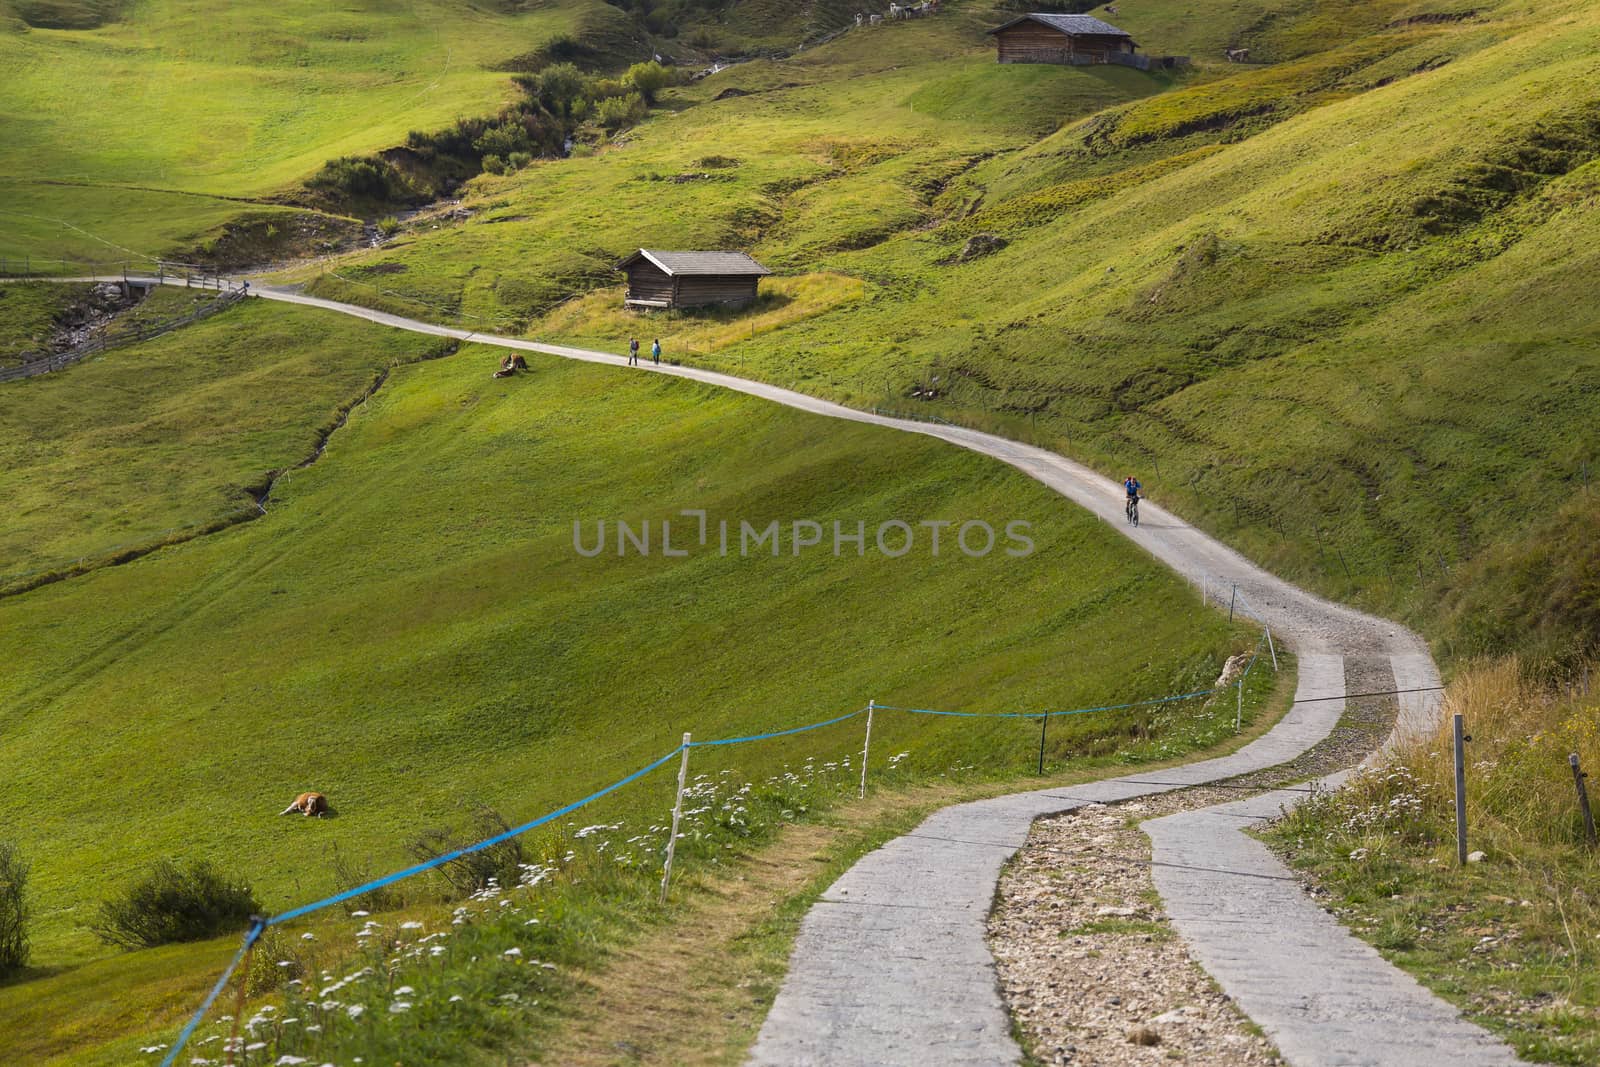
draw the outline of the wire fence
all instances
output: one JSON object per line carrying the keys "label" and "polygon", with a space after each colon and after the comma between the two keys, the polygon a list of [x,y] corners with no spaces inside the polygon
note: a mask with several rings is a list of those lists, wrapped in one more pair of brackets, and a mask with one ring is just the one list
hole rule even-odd
{"label": "wire fence", "polygon": [[[515,838],[571,814],[646,777],[678,758],[680,762],[672,827],[663,857],[662,896],[665,900],[671,881],[678,820],[682,813],[690,754],[697,749],[724,748],[805,734],[866,717],[859,795],[866,795],[874,718],[881,714],[1003,720],[1037,721],[1041,724],[1039,773],[1044,770],[1044,737],[1051,720],[1063,717],[1111,713],[1165,705],[1212,696],[1234,690],[1242,709],[1244,687],[1269,638],[1264,628],[1247,665],[1236,677],[1209,688],[1133,702],[1080,708],[1009,712],[956,711],[879,704],[875,700],[851,712],[793,728],[697,741],[687,732],[679,745],[643,766],[576,801],[464,847],[458,848],[314,901],[253,919],[240,947],[164,1056],[161,1067],[171,1067],[242,963],[247,966],[251,950],[266,930],[363,896]],[[1242,729],[1242,720],[1236,715],[1235,731]]]}
{"label": "wire fence", "polygon": [[222,296],[190,312],[148,324],[138,322],[130,329],[113,333],[103,328],[85,341],[63,352],[25,356],[19,365],[0,369],[0,382],[29,378],[65,368],[94,355],[119,346],[151,340],[173,331],[209,318],[242,299],[245,293],[241,288],[224,291]]}

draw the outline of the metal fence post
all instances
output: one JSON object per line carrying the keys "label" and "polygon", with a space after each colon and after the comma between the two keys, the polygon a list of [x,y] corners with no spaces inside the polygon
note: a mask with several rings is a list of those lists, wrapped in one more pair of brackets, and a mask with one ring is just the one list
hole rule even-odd
{"label": "metal fence post", "polygon": [[1279,669],[1272,637],[1269,628],[1264,628],[1264,632],[1266,636],[1274,672],[1276,673]]}
{"label": "metal fence post", "polygon": [[1453,747],[1454,769],[1456,838],[1458,865],[1465,865],[1467,861],[1467,827],[1464,764],[1464,743],[1470,739],[1463,731],[1463,716],[1458,713],[1453,716]]}
{"label": "metal fence post", "polygon": [[661,886],[660,900],[664,904],[667,899],[675,851],[675,844],[678,834],[682,813],[687,771],[691,746],[691,734],[687,732],[683,735],[682,751],[676,796],[664,865],[664,870]]}
{"label": "metal fence post", "polygon": [[1585,784],[1586,773],[1581,770],[1579,756],[1576,752],[1569,754],[1569,763],[1573,774],[1580,807],[1584,823],[1586,840],[1591,847],[1597,843],[1596,828]]}
{"label": "metal fence post", "polygon": [[1242,688],[1244,679],[1242,675],[1236,685],[1236,734],[1240,732],[1242,728]]}
{"label": "metal fence post", "polygon": [[861,775],[859,797],[864,799],[867,779],[867,766],[875,705],[875,699],[871,699],[868,704],[865,736],[862,757]]}
{"label": "metal fence post", "polygon": [[1046,732],[1049,718],[1049,713],[1047,712],[1041,715],[1041,730],[1039,746],[1038,763],[1038,775],[1044,775]]}
{"label": "metal fence post", "polygon": [[1229,619],[1230,623],[1233,621],[1237,599],[1237,583],[1233,583],[1230,601],[1230,608]]}

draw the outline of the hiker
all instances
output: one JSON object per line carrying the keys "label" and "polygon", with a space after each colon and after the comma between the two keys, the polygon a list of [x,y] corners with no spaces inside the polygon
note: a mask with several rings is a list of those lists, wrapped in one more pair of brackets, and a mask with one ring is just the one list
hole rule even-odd
{"label": "hiker", "polygon": [[631,338],[629,344],[629,356],[628,365],[633,366],[638,365],[638,361],[639,343],[637,338]]}
{"label": "hiker", "polygon": [[659,339],[655,339],[652,344],[651,353],[655,365],[660,366],[662,348]]}
{"label": "hiker", "polygon": [[250,287],[250,283],[247,279],[242,282],[242,295],[247,296],[249,295]]}

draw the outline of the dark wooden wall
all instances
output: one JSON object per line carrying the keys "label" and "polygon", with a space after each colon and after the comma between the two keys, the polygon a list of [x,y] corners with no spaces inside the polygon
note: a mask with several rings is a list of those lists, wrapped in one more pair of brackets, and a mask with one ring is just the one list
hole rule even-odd
{"label": "dark wooden wall", "polygon": [[647,260],[642,259],[627,267],[628,283],[626,297],[627,301],[643,301],[669,303],[673,295],[673,279],[663,271]]}
{"label": "dark wooden wall", "polygon": [[693,276],[678,279],[678,293],[675,304],[682,307],[722,304],[744,304],[753,301],[757,294],[758,277],[750,275],[735,276]]}
{"label": "dark wooden wall", "polygon": [[1101,60],[1109,53],[1131,53],[1135,48],[1130,38],[1115,36],[1091,35],[1071,36],[1038,23],[1029,22],[995,33],[998,50],[998,60],[1002,63],[1027,63],[1032,62],[1071,63],[1076,56],[1079,62]]}

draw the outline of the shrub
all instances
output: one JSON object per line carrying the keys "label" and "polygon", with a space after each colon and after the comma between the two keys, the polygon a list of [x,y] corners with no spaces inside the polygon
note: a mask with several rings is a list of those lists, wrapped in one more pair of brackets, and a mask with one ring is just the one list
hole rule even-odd
{"label": "shrub", "polygon": [[[493,881],[503,887],[517,885],[524,857],[520,840],[509,838],[491,846],[455,857],[434,870],[460,895],[469,895],[485,888]],[[496,836],[510,829],[510,824],[494,809],[480,806],[473,820],[470,839],[464,841],[448,830],[438,829],[427,831],[413,843],[410,850],[419,862],[426,862],[470,844]]]}
{"label": "shrub", "polygon": [[615,131],[633,125],[646,115],[646,106],[642,97],[637,93],[630,93],[624,96],[613,97],[602,100],[597,109],[597,119],[602,126],[609,130]]}
{"label": "shrub", "polygon": [[25,893],[29,868],[12,843],[0,841],[0,978],[19,972],[27,963],[31,951],[26,927],[29,916]]}
{"label": "shrub", "polygon": [[199,860],[183,866],[165,858],[156,863],[148,875],[119,896],[105,901],[90,928],[107,943],[133,948],[207,939],[243,927],[261,908],[248,884],[228,878],[207,861]]}
{"label": "shrub", "polygon": [[491,174],[503,174],[506,169],[505,161],[498,155],[491,154],[483,156],[481,162],[482,170]]}
{"label": "shrub", "polygon": [[659,91],[675,83],[677,79],[675,73],[654,60],[630,66],[624,77],[624,81],[640,94],[646,104],[650,105],[655,104]]}
{"label": "shrub", "polygon": [[531,164],[534,157],[530,152],[511,152],[507,159],[507,164],[510,170],[520,170]]}
{"label": "shrub", "polygon": [[516,80],[542,109],[559,118],[569,118],[574,115],[578,106],[587,100],[587,79],[572,63],[559,63],[544,69],[535,75],[520,77]]}
{"label": "shrub", "polygon": [[389,201],[402,201],[413,195],[402,175],[389,163],[381,158],[348,156],[329,161],[307,183],[311,188],[350,196]]}
{"label": "shrub", "polygon": [[399,231],[400,227],[399,221],[394,215],[384,217],[377,225],[380,232],[386,236],[392,236]]}
{"label": "shrub", "polygon": [[526,150],[529,146],[528,136],[524,128],[513,119],[509,118],[487,129],[474,140],[473,147],[484,156],[493,155],[503,159],[514,152]]}

